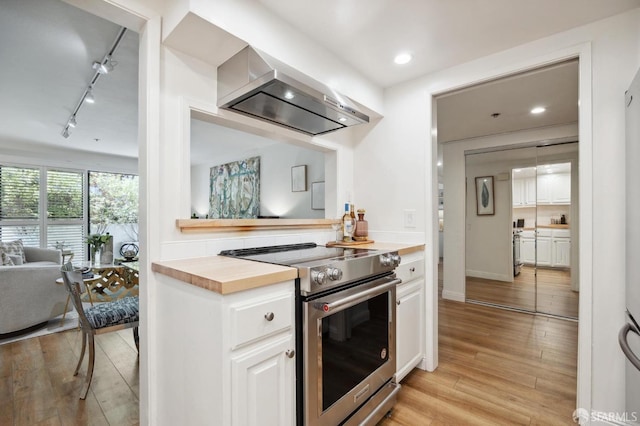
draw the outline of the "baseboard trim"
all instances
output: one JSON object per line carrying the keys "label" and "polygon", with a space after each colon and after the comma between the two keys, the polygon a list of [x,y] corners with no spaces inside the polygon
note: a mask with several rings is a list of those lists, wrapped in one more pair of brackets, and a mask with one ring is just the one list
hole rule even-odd
{"label": "baseboard trim", "polygon": [[442,294],[443,299],[451,300],[461,302],[465,302],[465,295],[462,293],[454,292],[447,290],[443,289]]}

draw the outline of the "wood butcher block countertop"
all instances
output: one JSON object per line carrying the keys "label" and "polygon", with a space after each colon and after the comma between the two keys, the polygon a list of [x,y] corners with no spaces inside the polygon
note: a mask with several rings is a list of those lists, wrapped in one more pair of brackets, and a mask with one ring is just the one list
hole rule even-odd
{"label": "wood butcher block countertop", "polygon": [[[225,295],[295,279],[298,274],[295,268],[221,256],[204,257],[152,262],[153,271],[201,288]],[[397,250],[400,255],[416,252],[424,249],[424,244],[412,244],[382,243],[376,242],[374,243],[351,246],[361,248],[387,250]]]}
{"label": "wood butcher block countertop", "polygon": [[152,270],[201,288],[223,294],[229,294],[290,280],[297,278],[297,269],[289,267],[220,256],[211,256],[195,258],[152,262]]}

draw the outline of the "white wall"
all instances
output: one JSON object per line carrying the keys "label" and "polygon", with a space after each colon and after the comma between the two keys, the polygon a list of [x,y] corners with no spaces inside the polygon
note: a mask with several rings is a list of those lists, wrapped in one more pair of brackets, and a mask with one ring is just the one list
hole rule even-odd
{"label": "white wall", "polygon": [[[355,155],[356,169],[365,169],[377,154],[370,153],[393,143],[393,150],[381,163],[386,170],[388,162],[402,164],[425,151],[424,167],[403,167],[401,182],[412,181],[415,185],[402,185],[395,179],[375,179],[376,193],[361,194],[368,182],[363,182],[355,188],[372,210],[384,211],[389,205],[385,195],[393,194],[393,199],[401,198],[424,206],[424,229],[429,248],[428,258],[434,262],[427,270],[427,282],[431,277],[431,310],[437,310],[435,291],[437,258],[435,225],[437,188],[433,181],[437,149],[430,144],[430,132],[434,125],[431,103],[433,95],[579,54],[581,58],[580,73],[580,138],[581,248],[580,336],[578,402],[585,408],[620,412],[624,407],[624,357],[617,346],[616,335],[623,322],[624,302],[624,186],[619,184],[624,180],[624,92],[640,64],[640,9],[542,39],[394,87],[385,92],[385,120],[358,145]],[[445,229],[452,232],[452,238],[444,242],[445,276],[453,274],[458,282],[463,282],[464,268],[464,180],[445,180]],[[394,212],[389,212],[390,220],[381,221],[383,227],[395,227]],[[445,158],[443,167],[463,167]],[[447,266],[458,257],[460,267],[453,269]],[[437,340],[427,341],[437,349]],[[418,192],[425,189],[426,201]]]}
{"label": "white wall", "polygon": [[[191,166],[191,200],[192,212],[196,212],[200,217],[204,217],[208,212],[210,189],[210,167],[244,159],[256,156],[260,156],[260,215],[267,216],[275,215],[284,218],[324,218],[325,210],[311,210],[311,182],[324,181],[324,153],[286,144],[275,144],[262,148],[258,148],[210,159],[210,164]],[[291,166],[307,165],[307,190],[303,192],[291,192]]]}

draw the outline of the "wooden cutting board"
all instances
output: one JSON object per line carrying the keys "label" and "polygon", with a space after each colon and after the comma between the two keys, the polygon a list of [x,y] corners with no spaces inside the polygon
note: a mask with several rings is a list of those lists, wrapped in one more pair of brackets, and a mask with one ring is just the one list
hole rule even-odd
{"label": "wooden cutting board", "polygon": [[353,240],[355,241],[344,242],[346,241],[341,241],[339,242],[335,241],[331,241],[326,244],[327,247],[341,246],[345,246],[358,245],[374,243],[376,241],[372,240],[357,241]]}

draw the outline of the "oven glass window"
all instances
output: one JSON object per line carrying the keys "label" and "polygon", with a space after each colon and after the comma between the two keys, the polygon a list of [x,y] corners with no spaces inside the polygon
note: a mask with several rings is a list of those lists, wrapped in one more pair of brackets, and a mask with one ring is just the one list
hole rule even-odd
{"label": "oven glass window", "polygon": [[389,330],[389,291],[380,295],[322,319],[322,343],[321,358],[322,380],[322,398],[323,412],[388,360]]}

